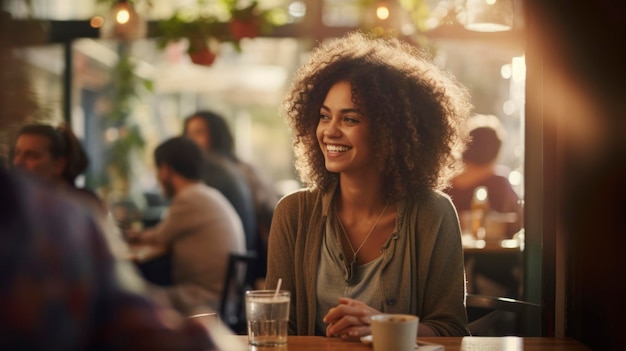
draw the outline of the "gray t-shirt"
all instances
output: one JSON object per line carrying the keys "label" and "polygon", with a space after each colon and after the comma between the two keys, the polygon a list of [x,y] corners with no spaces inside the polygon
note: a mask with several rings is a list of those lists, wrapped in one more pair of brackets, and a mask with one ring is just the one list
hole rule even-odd
{"label": "gray t-shirt", "polygon": [[325,335],[327,324],[321,321],[330,308],[337,306],[339,297],[347,297],[361,301],[378,310],[382,310],[383,302],[383,295],[379,285],[379,277],[382,266],[382,255],[374,260],[358,266],[354,273],[356,276],[352,278],[352,282],[347,282],[348,271],[339,236],[340,234],[336,219],[327,220],[325,232],[322,239],[317,279],[316,297],[317,301],[316,310],[316,335]]}

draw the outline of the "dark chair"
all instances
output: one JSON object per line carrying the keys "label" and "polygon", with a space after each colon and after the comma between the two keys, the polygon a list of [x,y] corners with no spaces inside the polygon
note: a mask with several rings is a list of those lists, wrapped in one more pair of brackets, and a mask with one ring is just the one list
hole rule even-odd
{"label": "dark chair", "polygon": [[231,253],[229,257],[229,261],[225,278],[224,289],[222,294],[219,314],[222,322],[230,328],[236,334],[247,334],[245,310],[245,291],[253,289],[254,283],[254,278],[249,267],[257,262],[257,253],[254,251],[250,251],[242,254],[236,253]]}
{"label": "dark chair", "polygon": [[536,327],[541,316],[541,306],[537,304],[524,301],[507,298],[480,295],[468,294],[466,300],[466,305],[468,316],[470,333],[474,336],[506,336],[510,335],[521,336],[540,336],[540,332]]}
{"label": "dark chair", "polygon": [[135,262],[136,265],[142,277],[148,281],[156,285],[166,287],[174,285],[172,270],[172,255],[170,252],[147,261],[141,262]]}

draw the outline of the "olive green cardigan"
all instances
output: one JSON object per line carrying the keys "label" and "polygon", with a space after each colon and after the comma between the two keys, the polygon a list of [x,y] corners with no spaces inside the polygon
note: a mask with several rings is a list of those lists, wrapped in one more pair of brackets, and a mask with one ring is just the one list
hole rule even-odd
{"label": "olive green cardigan", "polygon": [[[398,215],[396,229],[383,246],[383,266],[380,278],[377,282],[384,297],[383,313],[406,313],[420,316],[420,324],[429,325],[439,336],[456,336],[469,335],[465,305],[465,283],[464,260],[457,214],[449,198],[440,192],[432,192],[418,203],[398,202]],[[267,289],[275,288],[278,279],[282,278],[281,290],[289,290],[291,295],[289,334],[313,335],[315,330],[316,310],[316,284],[319,255],[325,226],[328,215],[332,215],[331,206],[333,190],[326,193],[304,189],[286,196],[279,201],[275,210],[269,238]]]}

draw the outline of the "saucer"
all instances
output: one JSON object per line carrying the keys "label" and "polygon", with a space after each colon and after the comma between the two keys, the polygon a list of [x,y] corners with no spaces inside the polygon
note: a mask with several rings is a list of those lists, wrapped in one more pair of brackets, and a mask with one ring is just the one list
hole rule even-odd
{"label": "saucer", "polygon": [[[443,351],[446,349],[443,345],[432,343],[421,341],[418,340],[415,346],[415,349],[421,351]],[[360,341],[365,344],[371,345],[373,341],[373,339],[372,335],[368,335],[360,338]]]}

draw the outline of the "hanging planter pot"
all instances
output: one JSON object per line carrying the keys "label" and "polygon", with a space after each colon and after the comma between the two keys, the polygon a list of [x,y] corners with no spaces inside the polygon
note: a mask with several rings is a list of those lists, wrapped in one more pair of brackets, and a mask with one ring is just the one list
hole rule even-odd
{"label": "hanging planter pot", "polygon": [[216,55],[207,48],[199,51],[194,52],[189,54],[191,61],[195,64],[206,66],[211,66],[215,60],[216,56]]}
{"label": "hanging planter pot", "polygon": [[167,48],[170,42],[188,39],[189,45],[187,52],[193,63],[206,66],[212,65],[219,53],[219,44],[228,42],[232,44],[237,52],[241,52],[240,40],[244,38],[254,38],[271,29],[272,25],[267,19],[267,13],[257,8],[257,1],[253,1],[244,8],[236,8],[237,1],[227,1],[230,17],[229,21],[223,21],[212,15],[202,14],[190,19],[184,11],[178,11],[169,19],[159,22],[157,44],[162,49]]}
{"label": "hanging planter pot", "polygon": [[206,66],[211,66],[215,60],[217,55],[213,52],[207,47],[189,53],[190,59],[195,64]]}
{"label": "hanging planter pot", "polygon": [[[220,44],[211,45],[207,40],[199,39],[191,39],[189,46],[188,53],[192,62],[195,64],[206,66],[211,66],[214,62],[217,56],[217,45]],[[213,46],[216,47],[214,50]]]}

